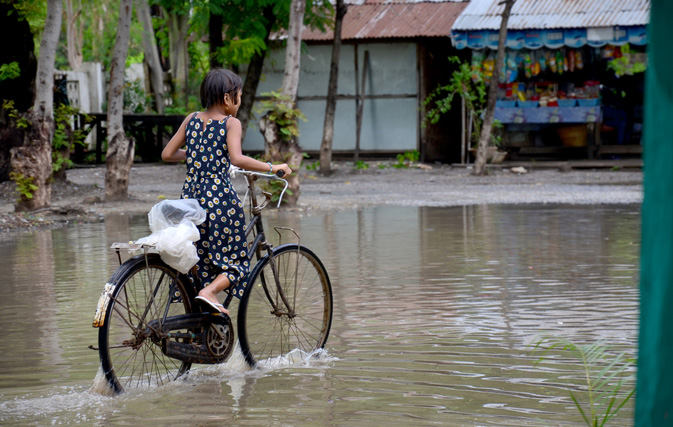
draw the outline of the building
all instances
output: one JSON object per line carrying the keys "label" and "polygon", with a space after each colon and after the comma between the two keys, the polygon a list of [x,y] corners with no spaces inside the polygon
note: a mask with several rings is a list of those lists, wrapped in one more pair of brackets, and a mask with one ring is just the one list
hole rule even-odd
{"label": "building", "polygon": [[[507,127],[505,146],[512,155],[594,156],[636,154],[641,152],[641,141],[644,71],[647,66],[646,46],[650,6],[650,0],[517,0],[512,9],[508,24],[505,65],[501,77],[501,88],[495,116]],[[503,5],[499,0],[472,0],[455,22],[452,29],[452,40],[457,49],[470,51],[472,67],[486,71],[494,62]]]}
{"label": "building", "polygon": [[[450,34],[453,23],[468,3],[464,1],[365,1],[349,3],[343,24],[333,151],[337,155],[351,155],[356,148],[357,132],[357,105],[364,89],[362,120],[359,149],[362,155],[388,155],[418,150],[423,161],[457,162],[460,155],[460,112],[458,108],[436,125],[423,126],[423,99],[440,84],[447,84],[453,65],[448,60],[449,56],[460,54],[451,44]],[[298,107],[307,117],[307,122],[300,123],[300,145],[306,152],[318,152],[321,143],[332,48],[333,33],[305,30],[302,36],[307,49],[302,52],[300,84],[298,90]],[[285,50],[279,47],[268,53],[257,95],[277,89],[281,86]],[[250,124],[244,144],[245,150],[262,150],[265,143],[254,122]]]}

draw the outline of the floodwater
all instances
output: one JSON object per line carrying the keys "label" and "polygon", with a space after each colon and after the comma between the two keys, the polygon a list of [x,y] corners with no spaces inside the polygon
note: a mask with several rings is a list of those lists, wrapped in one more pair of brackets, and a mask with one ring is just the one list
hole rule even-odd
{"label": "floodwater", "polygon": [[[107,249],[111,243],[149,235],[145,216],[108,216],[105,222],[30,232],[4,232],[0,237],[0,425],[131,425],[135,426],[310,425],[379,426],[394,423],[401,425],[510,426],[581,425],[582,420],[570,397],[571,390],[580,400],[585,399],[582,364],[568,355],[552,352],[540,364],[532,346],[545,336],[563,337],[582,345],[601,341],[613,351],[636,355],[640,235],[640,206],[497,205],[447,208],[388,207],[311,213],[269,213],[267,223],[292,227],[301,233],[302,243],[314,250],[322,259],[330,274],[334,292],[334,321],[325,352],[316,358],[287,367],[269,367],[250,371],[236,354],[223,366],[196,365],[185,379],[156,389],[131,391],[116,397],[107,396],[98,375],[98,353],[86,347],[97,344],[97,331],[90,326],[101,289],[116,266],[116,256]],[[609,425],[631,425],[633,402],[629,403]]]}

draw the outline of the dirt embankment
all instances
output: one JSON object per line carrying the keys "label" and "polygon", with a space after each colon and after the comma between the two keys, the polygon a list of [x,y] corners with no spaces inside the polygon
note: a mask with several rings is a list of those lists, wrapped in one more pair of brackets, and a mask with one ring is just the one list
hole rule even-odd
{"label": "dirt embankment", "polygon": [[[619,170],[555,169],[528,168],[525,173],[516,173],[508,166],[490,169],[487,176],[480,177],[472,176],[467,168],[430,165],[421,168],[397,169],[384,162],[372,162],[367,170],[356,170],[348,163],[336,163],[332,176],[322,177],[316,171],[301,169],[300,174],[302,181],[299,209],[347,209],[380,205],[431,206],[448,206],[503,203],[568,203],[573,204],[640,203],[642,199],[642,172],[638,169]],[[67,174],[67,180],[54,182],[52,188],[52,207],[43,210],[29,213],[14,213],[15,187],[12,182],[0,182],[0,230],[21,229],[102,220],[108,213],[145,213],[162,198],[178,198],[185,175],[185,165],[158,165],[140,165],[132,167],[128,201],[121,202],[104,202],[104,167],[71,169]],[[244,191],[241,179],[237,178],[235,184],[239,191]]]}

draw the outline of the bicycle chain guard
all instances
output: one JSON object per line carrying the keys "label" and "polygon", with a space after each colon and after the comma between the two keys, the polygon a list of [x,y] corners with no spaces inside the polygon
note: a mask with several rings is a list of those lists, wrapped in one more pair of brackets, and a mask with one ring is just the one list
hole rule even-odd
{"label": "bicycle chain guard", "polygon": [[[222,363],[227,359],[234,347],[234,330],[230,317],[225,315],[214,315],[198,313],[168,317],[159,328],[159,320],[149,322],[147,330],[160,330],[162,351],[166,356],[189,363],[212,364]],[[187,330],[190,332],[176,332]]]}

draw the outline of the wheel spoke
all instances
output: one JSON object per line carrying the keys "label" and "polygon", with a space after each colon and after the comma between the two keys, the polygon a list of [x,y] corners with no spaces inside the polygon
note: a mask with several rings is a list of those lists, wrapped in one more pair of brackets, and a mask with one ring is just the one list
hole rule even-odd
{"label": "wheel spoke", "polygon": [[[321,264],[311,252],[303,247],[298,251],[297,245],[289,245],[275,249],[273,261],[263,260],[261,266],[255,269],[256,277],[250,277],[253,286],[247,290],[239,309],[238,329],[241,346],[247,361],[253,366],[257,361],[285,356],[296,348],[304,352],[310,352],[323,346],[328,335],[331,322],[332,309],[331,288],[327,274]],[[272,279],[271,268],[272,261],[275,265],[279,276],[279,284],[286,299],[287,305],[278,298],[277,283]],[[269,293],[265,293],[264,287],[255,285],[263,276],[266,280]],[[278,301],[280,312],[273,313],[273,301]]]}
{"label": "wheel spoke", "polygon": [[[117,274],[115,286],[117,290],[111,299],[105,323],[99,332],[99,346],[103,368],[109,383],[118,392],[130,387],[153,387],[174,380],[189,369],[190,364],[175,360],[164,355],[159,344],[161,338],[160,329],[149,327],[153,320],[164,321],[167,317],[191,312],[190,303],[183,284],[179,281],[174,270],[170,269],[156,255],[149,255],[147,264],[143,255],[130,260],[120,267],[123,271]],[[173,302],[172,294],[179,291],[183,297],[179,302]]]}

